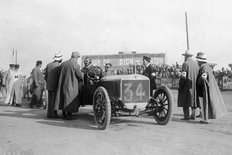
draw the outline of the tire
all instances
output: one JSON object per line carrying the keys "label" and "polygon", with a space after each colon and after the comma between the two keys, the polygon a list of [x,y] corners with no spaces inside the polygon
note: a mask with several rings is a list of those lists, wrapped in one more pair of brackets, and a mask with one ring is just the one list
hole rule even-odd
{"label": "tire", "polygon": [[104,130],[109,126],[111,118],[111,105],[108,93],[106,89],[104,87],[100,86],[95,91],[93,97],[93,106],[94,116],[95,122],[98,128],[102,130]]}
{"label": "tire", "polygon": [[155,103],[154,117],[158,124],[161,125],[165,125],[171,120],[172,114],[172,110],[173,98],[172,96],[169,88],[165,86],[160,86],[155,92],[153,98],[155,99],[157,103]]}

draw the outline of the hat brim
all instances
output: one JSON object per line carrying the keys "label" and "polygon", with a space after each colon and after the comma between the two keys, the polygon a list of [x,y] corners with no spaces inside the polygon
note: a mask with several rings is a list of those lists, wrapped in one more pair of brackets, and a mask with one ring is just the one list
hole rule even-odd
{"label": "hat brim", "polygon": [[205,59],[201,59],[197,58],[196,61],[201,62],[207,62],[207,60]]}
{"label": "hat brim", "polygon": [[185,56],[193,56],[193,54],[189,54],[184,53],[184,54],[181,55]]}

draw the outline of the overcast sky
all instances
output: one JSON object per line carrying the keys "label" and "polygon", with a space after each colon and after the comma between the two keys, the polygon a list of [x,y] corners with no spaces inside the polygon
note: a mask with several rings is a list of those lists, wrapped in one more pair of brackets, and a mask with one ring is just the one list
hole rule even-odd
{"label": "overcast sky", "polygon": [[205,53],[209,62],[217,63],[216,70],[224,66],[228,68],[228,63],[232,63],[232,1],[220,0],[119,0],[0,0],[0,51],[1,55],[0,68],[7,69],[12,60],[12,54],[13,48],[18,50],[18,61],[24,74],[28,75],[34,66],[36,60],[43,60],[44,66],[51,61],[54,54],[60,51],[64,54],[66,60],[69,58],[72,51],[79,51],[81,55],[108,54],[116,54],[120,51],[137,51],[137,53],[166,53],[166,63],[171,64],[176,62],[183,63],[183,57],[181,54],[186,50],[186,43],[185,22],[184,13],[188,11],[189,38],[191,50],[195,56],[197,52],[201,51]]}

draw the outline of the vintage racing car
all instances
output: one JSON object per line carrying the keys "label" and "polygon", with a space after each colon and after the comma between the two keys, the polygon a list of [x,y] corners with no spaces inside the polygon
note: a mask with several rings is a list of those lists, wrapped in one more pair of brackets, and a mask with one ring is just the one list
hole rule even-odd
{"label": "vintage racing car", "polygon": [[[110,122],[112,116],[120,116],[121,111],[122,112],[139,116],[145,114],[153,115],[157,123],[161,125],[166,125],[170,121],[172,114],[172,108],[173,98],[168,87],[164,86],[161,86],[157,88],[152,96],[150,96],[150,91],[149,78],[143,75],[138,74],[126,75],[114,75],[102,76],[102,71],[100,67],[94,66],[89,68],[87,72],[87,76],[92,82],[83,86],[83,97],[84,105],[93,105],[94,118],[98,128],[104,130],[109,126]],[[137,109],[137,104],[145,103],[143,109]],[[134,105],[134,108],[128,108],[128,104]]]}

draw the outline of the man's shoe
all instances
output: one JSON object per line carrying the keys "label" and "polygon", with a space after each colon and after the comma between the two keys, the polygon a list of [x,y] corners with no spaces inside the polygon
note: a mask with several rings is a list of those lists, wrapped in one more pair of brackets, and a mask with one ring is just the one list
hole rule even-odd
{"label": "man's shoe", "polygon": [[179,120],[191,120],[188,118],[182,118]]}
{"label": "man's shoe", "polygon": [[211,121],[201,120],[200,123],[203,124],[209,124],[210,122]]}
{"label": "man's shoe", "polygon": [[195,117],[193,116],[190,117],[191,120],[195,120]]}
{"label": "man's shoe", "polygon": [[53,115],[49,118],[56,118],[54,119],[60,118],[62,118],[58,115],[57,114]]}
{"label": "man's shoe", "polygon": [[16,104],[16,107],[21,107],[21,104]]}

